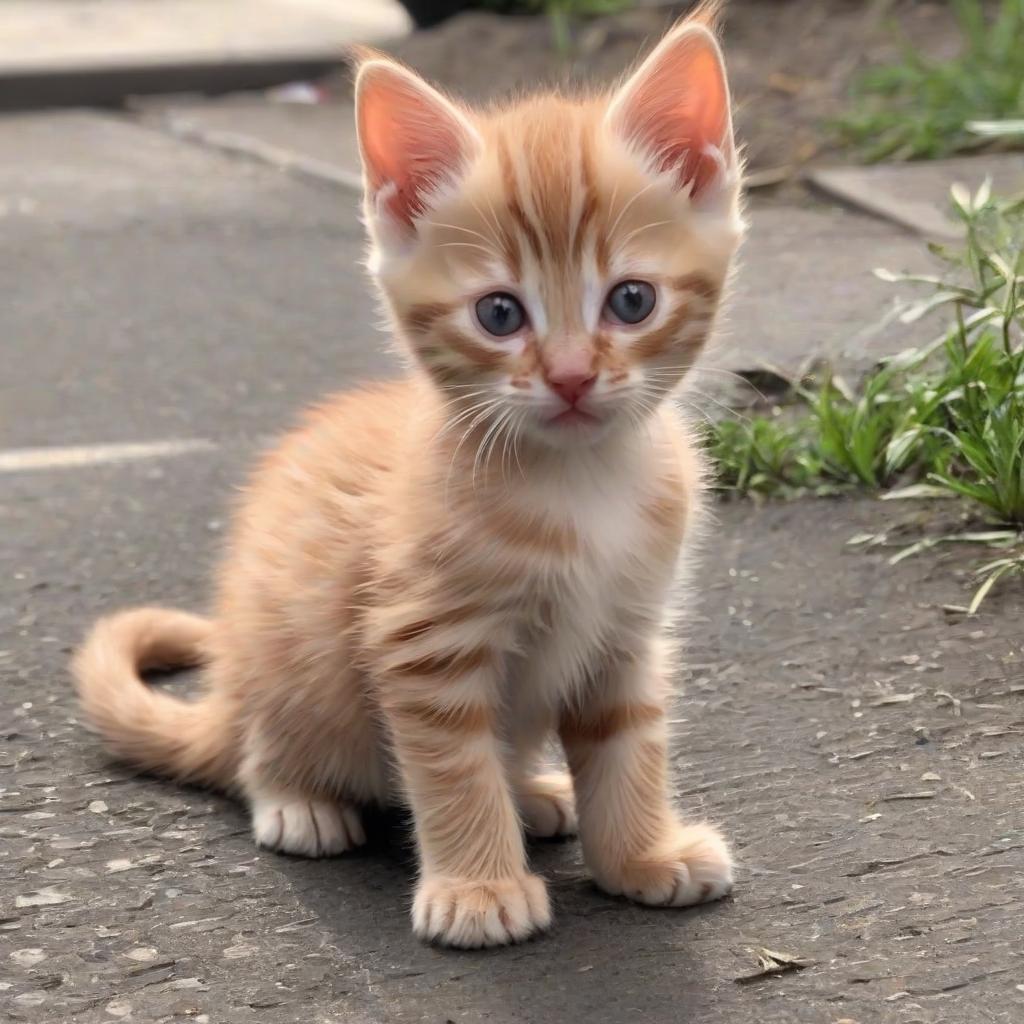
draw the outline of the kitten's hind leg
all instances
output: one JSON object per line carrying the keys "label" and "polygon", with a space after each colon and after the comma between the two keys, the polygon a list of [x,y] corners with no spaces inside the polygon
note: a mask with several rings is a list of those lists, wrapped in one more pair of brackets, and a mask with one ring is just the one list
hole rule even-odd
{"label": "kitten's hind leg", "polygon": [[[237,781],[250,809],[254,837],[258,846],[288,854],[317,858],[338,855],[366,842],[359,807],[384,802],[383,771],[375,730],[350,708],[344,708],[332,718],[326,714],[317,715],[280,706],[273,707],[272,727],[260,722],[251,723],[244,741],[244,752]],[[308,677],[296,684],[309,693],[316,681]],[[317,708],[331,707],[326,700],[316,700]],[[292,692],[282,685],[281,692]]]}
{"label": "kitten's hind leg", "polygon": [[[521,686],[514,695],[508,739],[511,748],[510,774],[520,817],[528,835],[533,838],[556,838],[572,836],[578,832],[572,778],[568,773],[551,768],[540,770],[545,764],[546,745],[553,732],[556,722],[555,711],[532,686]],[[538,673],[529,673],[527,680],[542,678]]]}
{"label": "kitten's hind leg", "polygon": [[366,838],[357,807],[343,800],[309,797],[300,793],[281,790],[250,790],[249,797],[254,837],[259,847],[289,854],[315,858],[338,855],[363,844]]}
{"label": "kitten's hind leg", "polygon": [[573,836],[578,831],[571,777],[562,771],[528,776],[516,786],[516,799],[527,833],[534,838],[555,838]]}

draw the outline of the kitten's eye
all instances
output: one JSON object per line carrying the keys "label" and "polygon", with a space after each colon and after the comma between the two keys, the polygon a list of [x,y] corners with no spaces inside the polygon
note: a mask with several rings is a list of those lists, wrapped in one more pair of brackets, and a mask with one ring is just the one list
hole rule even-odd
{"label": "kitten's eye", "polygon": [[520,329],[526,321],[526,314],[520,302],[510,294],[497,292],[483,297],[477,302],[475,307],[477,318],[483,329],[492,335],[499,337],[511,335]]}
{"label": "kitten's eye", "polygon": [[644,281],[626,281],[614,287],[609,294],[606,303],[606,311],[611,313],[613,318],[625,324],[636,324],[645,320],[653,311],[656,301],[656,293],[653,286]]}

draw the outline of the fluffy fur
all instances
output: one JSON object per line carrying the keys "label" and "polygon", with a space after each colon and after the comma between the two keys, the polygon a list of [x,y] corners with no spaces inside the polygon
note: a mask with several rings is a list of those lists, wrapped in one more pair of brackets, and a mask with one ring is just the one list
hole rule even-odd
{"label": "fluffy fur", "polygon": [[[668,798],[665,703],[670,677],[671,594],[683,545],[701,505],[701,460],[669,397],[696,358],[708,334],[741,232],[737,167],[723,66],[704,8],[702,19],[682,22],[617,91],[594,97],[540,96],[485,112],[462,108],[383,55],[361,53],[356,95],[373,270],[409,369],[405,378],[328,399],[261,461],[235,517],[212,620],[158,608],[128,611],[99,622],[74,661],[74,673],[86,716],[115,755],[152,772],[237,792],[249,803],[257,844],[293,854],[336,855],[364,841],[359,806],[406,801],[413,811],[421,868],[413,909],[413,928],[422,938],[468,947],[517,941],[550,924],[545,883],[528,869],[522,831],[546,837],[580,832],[585,858],[600,887],[648,904],[681,906],[717,898],[732,885],[730,853],[716,828],[681,821]],[[139,675],[146,667],[203,664],[205,695],[191,704],[147,687]],[[489,335],[474,314],[478,298],[496,291],[515,297],[526,314],[524,326],[506,338]],[[616,283],[649,282],[657,298],[650,316],[633,326],[616,320],[605,300]],[[557,734],[572,774],[538,774],[541,749]]]}

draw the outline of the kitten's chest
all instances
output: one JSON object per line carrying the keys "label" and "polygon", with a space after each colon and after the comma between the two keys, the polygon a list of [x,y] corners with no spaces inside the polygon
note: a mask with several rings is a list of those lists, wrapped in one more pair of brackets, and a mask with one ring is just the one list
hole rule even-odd
{"label": "kitten's chest", "polygon": [[627,649],[661,624],[672,587],[691,496],[670,445],[650,446],[609,468],[608,463],[567,466],[563,472],[521,478],[501,494],[485,495],[474,503],[472,516],[462,521],[459,561],[463,575],[472,581],[473,594],[508,610],[510,653],[543,663],[542,674],[560,682],[577,680],[603,652]]}
{"label": "kitten's chest", "polygon": [[518,507],[531,518],[535,527],[536,557],[523,559],[524,574],[536,594],[551,599],[569,591],[579,592],[610,583],[641,568],[650,556],[651,525],[644,516],[645,490],[633,485],[606,488],[565,486],[529,491],[518,497]]}
{"label": "kitten's chest", "polygon": [[641,621],[646,626],[660,619],[674,576],[682,527],[668,531],[652,519],[653,500],[649,490],[624,488],[619,491],[557,496],[544,504],[544,513],[571,542],[544,558],[524,560],[519,592],[525,622],[524,649],[541,653],[562,667],[555,674],[571,674],[592,652],[631,642],[627,639]]}

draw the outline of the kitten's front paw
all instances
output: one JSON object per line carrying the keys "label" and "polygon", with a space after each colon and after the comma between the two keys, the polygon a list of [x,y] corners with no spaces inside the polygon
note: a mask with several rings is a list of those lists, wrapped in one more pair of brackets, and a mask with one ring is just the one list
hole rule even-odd
{"label": "kitten's front paw", "polygon": [[517,800],[527,832],[535,838],[549,838],[573,836],[578,831],[572,783],[569,775],[562,772],[534,776],[526,781],[517,794]]}
{"label": "kitten's front paw", "polygon": [[357,809],[347,804],[287,796],[261,797],[252,802],[252,823],[257,846],[284,853],[315,858],[337,855],[364,843],[365,835]]}
{"label": "kitten's front paw", "polygon": [[727,845],[719,830],[707,824],[680,826],[667,842],[647,855],[629,860],[616,871],[604,873],[598,882],[607,892],[624,895],[647,905],[680,907],[711,901],[722,897],[731,890],[733,881],[733,861]]}
{"label": "kitten's front paw", "polygon": [[418,885],[412,912],[414,933],[420,938],[459,948],[473,948],[502,945],[524,940],[532,934],[549,926],[551,915],[546,886],[538,875],[525,874],[517,877],[491,881],[426,876]]}

